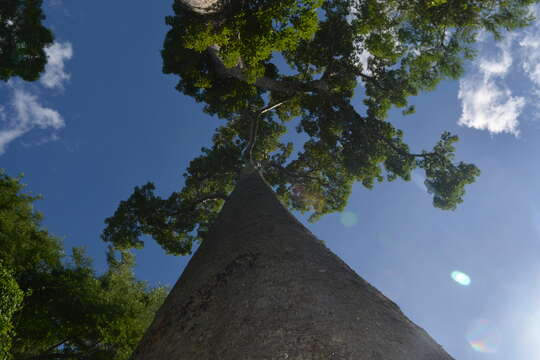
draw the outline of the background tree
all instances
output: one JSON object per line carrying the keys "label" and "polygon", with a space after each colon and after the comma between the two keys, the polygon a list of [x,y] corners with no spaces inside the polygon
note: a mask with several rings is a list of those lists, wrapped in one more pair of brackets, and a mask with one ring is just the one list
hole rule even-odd
{"label": "background tree", "polygon": [[[387,1],[367,0],[216,1],[175,0],[174,15],[165,19],[170,28],[162,52],[164,72],[179,75],[177,90],[205,104],[204,111],[225,120],[214,135],[212,148],[202,148],[202,155],[192,161],[187,169],[184,188],[165,199],[155,196],[152,182],[137,188],[129,199],[122,202],[114,215],[106,220],[107,225],[102,237],[119,248],[142,247],[141,235],[149,234],[170,254],[188,254],[194,241],[202,240],[233,187],[239,171],[248,159],[264,171],[265,177],[281,199],[291,209],[311,213],[310,220],[344,208],[354,183],[358,181],[368,188],[383,180],[410,179],[412,170],[419,167],[425,171],[425,184],[432,195],[434,205],[442,209],[454,209],[463,199],[465,185],[472,183],[480,171],[475,165],[454,161],[456,136],[445,131],[431,151],[412,152],[403,140],[403,133],[386,120],[390,107],[404,108],[403,114],[414,114],[414,107],[407,102],[410,96],[434,88],[441,80],[458,78],[463,72],[464,61],[475,57],[474,44],[479,33],[488,32],[500,39],[506,31],[528,25],[533,19],[527,7],[537,0],[445,0]],[[308,137],[302,149],[293,155],[293,144],[280,142],[280,138],[287,130],[286,123],[299,118],[296,130]],[[356,103],[355,95],[363,99]]]}
{"label": "background tree", "polygon": [[11,347],[11,342],[13,334],[13,316],[20,308],[23,299],[24,293],[19,287],[11,272],[0,264],[0,357],[6,360],[9,356],[9,351]]}
{"label": "background tree", "polygon": [[154,313],[164,300],[167,290],[161,287],[150,288],[143,282],[135,279],[133,272],[134,258],[130,252],[109,250],[107,254],[108,269],[100,276],[92,269],[91,262],[82,249],[74,248],[70,257],[65,256],[61,243],[40,226],[41,215],[33,210],[33,203],[37,198],[24,193],[20,179],[8,177],[3,171],[0,175],[0,352],[1,358],[26,359],[127,359],[153,317]]}
{"label": "background tree", "polygon": [[52,44],[54,39],[53,35],[49,29],[43,26],[42,22],[45,18],[41,8],[42,4],[42,0],[2,0],[0,3],[0,80],[7,81],[10,77],[18,76],[27,81],[33,81],[39,78],[40,73],[42,73],[47,62],[47,57],[44,48]]}

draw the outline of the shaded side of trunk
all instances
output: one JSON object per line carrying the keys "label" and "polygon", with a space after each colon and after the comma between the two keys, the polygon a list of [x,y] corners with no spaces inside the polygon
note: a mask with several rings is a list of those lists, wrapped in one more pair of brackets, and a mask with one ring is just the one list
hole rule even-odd
{"label": "shaded side of trunk", "polygon": [[239,360],[243,359],[334,360],[452,360],[450,356],[421,329],[405,317],[396,305],[361,278],[290,214],[256,171],[240,178],[207,239],[201,245],[166,300],[133,356],[133,360],[179,359],[192,360]]}

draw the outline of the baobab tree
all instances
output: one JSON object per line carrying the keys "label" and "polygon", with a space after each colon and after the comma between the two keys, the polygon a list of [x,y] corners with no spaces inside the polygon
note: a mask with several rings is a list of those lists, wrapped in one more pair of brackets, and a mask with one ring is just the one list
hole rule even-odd
{"label": "baobab tree", "polygon": [[[403,139],[403,133],[387,121],[388,111],[395,105],[408,115],[415,113],[407,98],[435,87],[443,79],[457,79],[463,72],[463,62],[474,57],[474,44],[479,32],[489,32],[500,39],[506,31],[528,25],[533,20],[527,7],[538,1],[429,0],[407,1],[396,0],[176,1],[173,7],[175,14],[165,20],[170,27],[163,48],[163,72],[179,75],[178,90],[204,104],[204,111],[225,120],[213,136],[213,146],[189,164],[183,189],[164,200],[154,194],[152,182],[137,188],[107,222],[102,238],[120,248],[143,247],[142,234],[151,235],[169,254],[190,254],[194,242],[203,242],[141,343],[133,359],[167,358],[198,359],[450,359],[440,347],[401,314],[398,308],[350,270],[307,231],[282,207],[310,213],[310,220],[344,208],[354,183],[359,182],[370,189],[377,181],[401,179],[410,180],[412,170],[422,168],[435,206],[450,211],[463,201],[464,187],[480,175],[477,166],[453,160],[457,136],[444,132],[432,150],[413,153]],[[280,142],[288,121],[297,121],[296,130],[308,136],[303,148],[293,156],[293,144]],[[353,103],[355,92],[364,99]]]}

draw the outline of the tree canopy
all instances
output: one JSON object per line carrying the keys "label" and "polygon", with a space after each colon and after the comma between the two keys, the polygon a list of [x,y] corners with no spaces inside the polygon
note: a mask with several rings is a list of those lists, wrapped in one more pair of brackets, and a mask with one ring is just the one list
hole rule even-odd
{"label": "tree canopy", "polygon": [[27,81],[33,81],[38,79],[40,74],[42,73],[47,62],[47,57],[44,49],[48,46],[52,44],[54,39],[51,31],[42,24],[45,17],[41,8],[42,4],[42,0],[2,0],[0,3],[0,80],[7,81],[10,77],[18,76]]}
{"label": "tree canopy", "polygon": [[81,248],[73,248],[71,256],[65,256],[61,243],[40,226],[41,215],[33,209],[33,203],[37,198],[24,192],[20,179],[10,177],[1,171],[0,176],[0,358],[17,360],[74,358],[83,360],[128,359],[165,297],[166,289],[161,287],[151,288],[144,282],[137,280],[133,274],[134,256],[128,251],[117,251],[109,248],[107,255],[108,269],[102,274],[98,275],[91,265],[91,261]]}
{"label": "tree canopy", "polygon": [[[152,182],[137,188],[127,201],[122,201],[114,215],[108,219],[102,238],[122,249],[143,246],[142,235],[150,235],[170,254],[188,254],[194,241],[201,241],[234,185],[238,173],[248,161],[263,170],[266,179],[289,209],[310,213],[313,221],[325,214],[343,210],[354,183],[359,182],[369,189],[382,180],[410,179],[413,169],[424,169],[425,183],[436,207],[450,211],[463,201],[466,185],[472,183],[480,172],[477,166],[453,159],[458,136],[444,132],[432,149],[413,153],[403,139],[403,132],[386,120],[391,107],[403,108],[403,114],[414,114],[414,107],[408,103],[408,97],[433,89],[443,79],[457,79],[463,72],[464,62],[475,57],[474,44],[480,32],[489,32],[499,39],[508,31],[529,25],[533,19],[527,7],[537,0],[387,0],[291,0],[279,2],[270,0],[222,2],[218,11],[207,13],[194,11],[196,1],[175,0],[174,15],[165,18],[170,29],[165,39],[162,53],[164,73],[178,75],[177,90],[203,104],[205,112],[224,120],[213,135],[213,145],[188,165],[183,189],[164,199],[155,195]],[[308,137],[302,149],[294,149],[292,143],[283,143],[280,138],[287,130],[286,123],[297,119],[296,131]],[[352,97],[356,95],[363,99],[356,104]]]}

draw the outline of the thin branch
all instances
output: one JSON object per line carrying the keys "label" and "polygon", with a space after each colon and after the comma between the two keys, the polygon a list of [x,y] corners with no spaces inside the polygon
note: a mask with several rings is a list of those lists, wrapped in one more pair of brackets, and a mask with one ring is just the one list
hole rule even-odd
{"label": "thin branch", "polygon": [[47,354],[42,354],[26,358],[23,360],[39,360],[60,359],[77,359],[79,355],[83,355],[86,353],[74,353],[70,354],[66,353],[49,353]]}
{"label": "thin branch", "polygon": [[436,152],[424,153],[420,154],[410,153],[403,150],[393,144],[391,140],[385,137],[378,134],[377,133],[377,137],[384,142],[390,147],[397,153],[401,155],[411,157],[418,158],[422,158],[437,157],[442,160],[447,160],[445,157],[440,154]]}
{"label": "thin branch", "polygon": [[249,138],[248,143],[242,154],[242,157],[245,158],[247,153],[248,159],[251,166],[255,167],[252,154],[257,138],[257,134],[259,125],[259,117],[265,113],[274,109],[284,104],[290,100],[288,99],[283,101],[282,101],[273,105],[269,105],[265,107],[258,111],[256,115],[251,118],[250,127],[250,134]]}
{"label": "thin branch", "polygon": [[259,116],[255,115],[252,119],[250,129],[250,137],[247,150],[248,155],[251,166],[255,167],[255,166],[252,155],[255,144],[257,138],[257,134],[259,125]]}
{"label": "thin branch", "polygon": [[[96,347],[102,342],[99,340],[92,344],[88,350],[80,352],[74,353],[50,353],[48,349],[46,353],[24,358],[24,360],[42,360],[65,359],[77,359],[81,356],[86,355],[99,350],[100,349]],[[62,344],[61,342],[57,347]],[[49,348],[50,349],[53,347]]]}
{"label": "thin branch", "polygon": [[49,353],[56,348],[61,345],[65,343],[71,339],[73,338],[71,337],[69,337],[65,339],[56,344],[55,344],[47,349],[44,353]]}
{"label": "thin branch", "polygon": [[[332,102],[342,107],[356,116],[360,116],[354,109],[352,105],[330,91],[325,81],[319,80],[312,81],[305,83],[295,79],[277,80],[266,77],[261,77],[255,81],[254,85],[264,90],[277,91],[288,95],[293,96],[299,93],[312,92],[318,93],[324,96]],[[219,48],[214,46],[206,49],[211,58],[218,73],[224,76],[233,77],[243,81],[248,81],[241,65],[230,68],[225,67],[219,55]],[[382,140],[396,152],[404,156],[419,157],[423,158],[436,156],[440,158],[444,158],[439,154],[434,152],[421,154],[412,154],[404,151],[393,144],[387,137],[377,135]],[[257,126],[252,124],[252,130],[250,133],[250,138],[246,150],[250,157],[250,161],[252,164],[251,151],[254,145]],[[376,86],[383,90],[387,90],[376,81],[373,81],[374,77],[362,73],[358,75],[364,79],[369,80]],[[282,104],[278,103],[273,107],[261,110],[260,115]],[[258,121],[256,116],[252,123]]]}
{"label": "thin branch", "polygon": [[202,196],[194,200],[192,206],[190,208],[194,210],[197,206],[210,200],[216,200],[218,199],[227,200],[228,196],[226,193],[218,192],[217,193],[207,194],[209,195]]}
{"label": "thin branch", "polygon": [[311,176],[307,174],[302,174],[294,173],[290,171],[284,167],[274,162],[270,161],[268,164],[284,174],[287,177],[292,180],[297,180],[300,178],[308,179],[312,181],[318,182],[320,185],[328,187],[330,184],[317,177]]}
{"label": "thin branch", "polygon": [[[376,133],[377,138],[387,144],[392,150],[401,155],[410,157],[419,158],[437,157],[442,160],[447,160],[442,155],[436,152],[424,153],[411,153],[403,150],[396,146],[391,140],[377,132]],[[337,99],[339,105],[353,117],[362,118],[362,116],[355,111],[354,107],[349,103],[342,100],[344,99]]]}
{"label": "thin branch", "polygon": [[[225,66],[222,60],[219,56],[219,47],[215,46],[207,47],[207,54],[209,55],[212,62],[217,73],[225,77],[232,77],[247,83],[247,77],[244,72],[242,64],[229,68]],[[262,89],[281,92],[289,95],[293,95],[298,92],[286,82],[266,77],[262,77],[257,79],[253,85]]]}
{"label": "thin branch", "polygon": [[289,99],[282,101],[273,105],[270,105],[266,107],[261,110],[260,110],[259,114],[261,114],[261,115],[278,107],[284,104],[289,101],[291,100]]}

